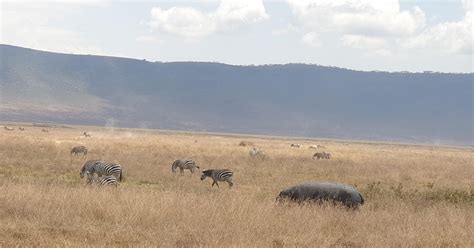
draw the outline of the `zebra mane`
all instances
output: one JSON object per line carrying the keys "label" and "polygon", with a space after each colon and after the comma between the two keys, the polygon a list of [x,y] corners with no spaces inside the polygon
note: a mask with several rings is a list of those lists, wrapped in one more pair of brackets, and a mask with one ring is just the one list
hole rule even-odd
{"label": "zebra mane", "polygon": [[203,170],[202,173],[207,176],[211,176],[211,174],[213,170]]}

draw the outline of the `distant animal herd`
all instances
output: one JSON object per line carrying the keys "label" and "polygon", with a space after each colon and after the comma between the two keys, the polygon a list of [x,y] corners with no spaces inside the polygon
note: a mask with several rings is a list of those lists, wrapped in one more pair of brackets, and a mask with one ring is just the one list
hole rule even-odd
{"label": "distant animal herd", "polygon": [[[357,190],[350,185],[332,182],[306,182],[301,184],[292,186],[281,191],[276,198],[276,202],[290,201],[300,203],[307,202],[320,203],[327,202],[335,204],[339,204],[348,208],[352,208],[356,209],[364,203],[364,198]],[[88,160],[82,167],[80,173],[81,178],[86,177],[89,184],[106,185],[118,186],[123,179],[123,172],[120,164],[112,162],[100,160]],[[208,169],[202,171],[200,179],[204,180],[208,178],[212,179],[212,188],[215,184],[219,188],[219,182],[224,182],[228,184],[230,189],[234,185],[233,178],[234,172],[229,169]],[[186,169],[192,174],[200,168],[194,160],[190,159],[177,159],[171,165],[171,172],[174,174],[179,171],[182,175]],[[252,147],[249,152],[249,156],[253,158],[256,157],[265,158],[265,153],[256,147]],[[84,146],[76,146],[71,149],[71,154],[76,156],[80,154],[87,155],[87,148]],[[327,152],[317,152],[313,155],[313,159],[330,159],[331,155]],[[239,142],[239,146],[243,146],[256,145],[252,142],[243,142]],[[318,145],[311,145],[307,148],[314,149],[324,148],[324,146]],[[303,148],[302,144],[291,144],[290,147]]]}
{"label": "distant animal herd", "polygon": [[[276,198],[276,202],[290,201],[299,203],[306,202],[314,202],[319,203],[328,202],[341,205],[350,208],[357,208],[364,203],[364,199],[360,193],[350,185],[332,182],[307,182],[298,185],[292,186],[281,191]],[[80,178],[86,178],[88,184],[105,185],[109,185],[117,187],[124,178],[122,167],[119,163],[97,159],[86,161],[80,171]],[[233,179],[234,174],[232,170],[228,169],[208,169],[202,171],[200,179],[204,180],[209,177],[213,181],[211,187],[215,185],[219,188],[219,182],[226,182],[231,189],[234,184]],[[187,169],[193,174],[196,170],[200,168],[194,160],[188,159],[177,159],[171,165],[171,169],[172,173],[176,173],[179,168],[181,174]],[[248,141],[241,141],[238,146],[253,146],[249,151],[249,157],[265,159],[266,155],[263,151],[255,147],[255,143]],[[76,156],[80,155],[85,156],[88,154],[88,148],[82,145],[73,147],[70,151],[70,156]],[[311,159],[331,159],[331,154],[325,151],[315,152]],[[325,146],[319,145],[309,145],[308,149],[321,149]],[[289,144],[293,148],[303,148],[303,144]],[[4,129],[8,131],[14,131],[15,128],[4,126]],[[91,137],[91,133],[83,132],[82,137]],[[46,133],[50,131],[43,128],[41,131]],[[19,127],[20,132],[26,128]]]}

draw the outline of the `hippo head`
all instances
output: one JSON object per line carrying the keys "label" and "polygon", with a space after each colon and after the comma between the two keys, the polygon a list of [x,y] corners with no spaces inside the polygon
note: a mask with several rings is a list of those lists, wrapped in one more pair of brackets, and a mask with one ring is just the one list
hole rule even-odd
{"label": "hippo head", "polygon": [[277,197],[276,196],[276,201],[280,203],[281,203],[290,198],[291,198],[292,192],[293,191],[289,191],[285,190],[286,191],[281,191]]}

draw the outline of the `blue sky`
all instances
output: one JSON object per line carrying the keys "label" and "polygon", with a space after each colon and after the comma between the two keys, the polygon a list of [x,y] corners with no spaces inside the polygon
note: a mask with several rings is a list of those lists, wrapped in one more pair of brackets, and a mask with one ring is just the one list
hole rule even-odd
{"label": "blue sky", "polygon": [[472,0],[420,1],[376,0],[298,0],[276,1],[245,0],[197,1],[110,1],[106,0],[22,1],[9,1],[1,0],[1,43],[21,46],[50,51],[80,54],[96,54],[146,59],[150,61],[208,61],[232,64],[266,64],[309,63],[363,70],[473,72],[473,57]]}

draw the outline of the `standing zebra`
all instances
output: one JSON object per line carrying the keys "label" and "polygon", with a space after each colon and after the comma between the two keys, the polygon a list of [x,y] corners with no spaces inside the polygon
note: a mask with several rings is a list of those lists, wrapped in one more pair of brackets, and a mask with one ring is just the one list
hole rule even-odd
{"label": "standing zebra", "polygon": [[80,173],[80,177],[83,178],[85,174],[87,175],[88,183],[91,183],[95,173],[99,176],[97,177],[102,177],[102,175],[106,176],[110,176],[112,175],[120,181],[122,181],[122,170],[121,165],[117,163],[104,161],[100,160],[90,160],[86,162],[82,168]]}
{"label": "standing zebra", "polygon": [[201,180],[203,180],[207,178],[205,177],[209,177],[213,179],[212,187],[213,187],[215,183],[219,188],[218,181],[222,182],[224,181],[228,183],[229,184],[229,188],[231,188],[233,185],[232,178],[233,180],[233,172],[227,169],[223,169],[217,170],[212,169],[210,170],[206,170],[202,171],[203,175],[202,173]]}
{"label": "standing zebra", "polygon": [[70,154],[73,155],[73,154],[77,156],[77,155],[81,153],[85,156],[86,154],[87,156],[88,150],[85,146],[76,146],[71,149]]}
{"label": "standing zebra", "polygon": [[175,173],[176,173],[176,169],[178,168],[180,169],[180,173],[184,173],[185,168],[186,169],[191,171],[191,173],[195,173],[194,172],[197,167],[199,169],[200,167],[195,164],[197,163],[193,160],[187,159],[179,159],[175,161],[174,161],[172,165],[172,172]]}

